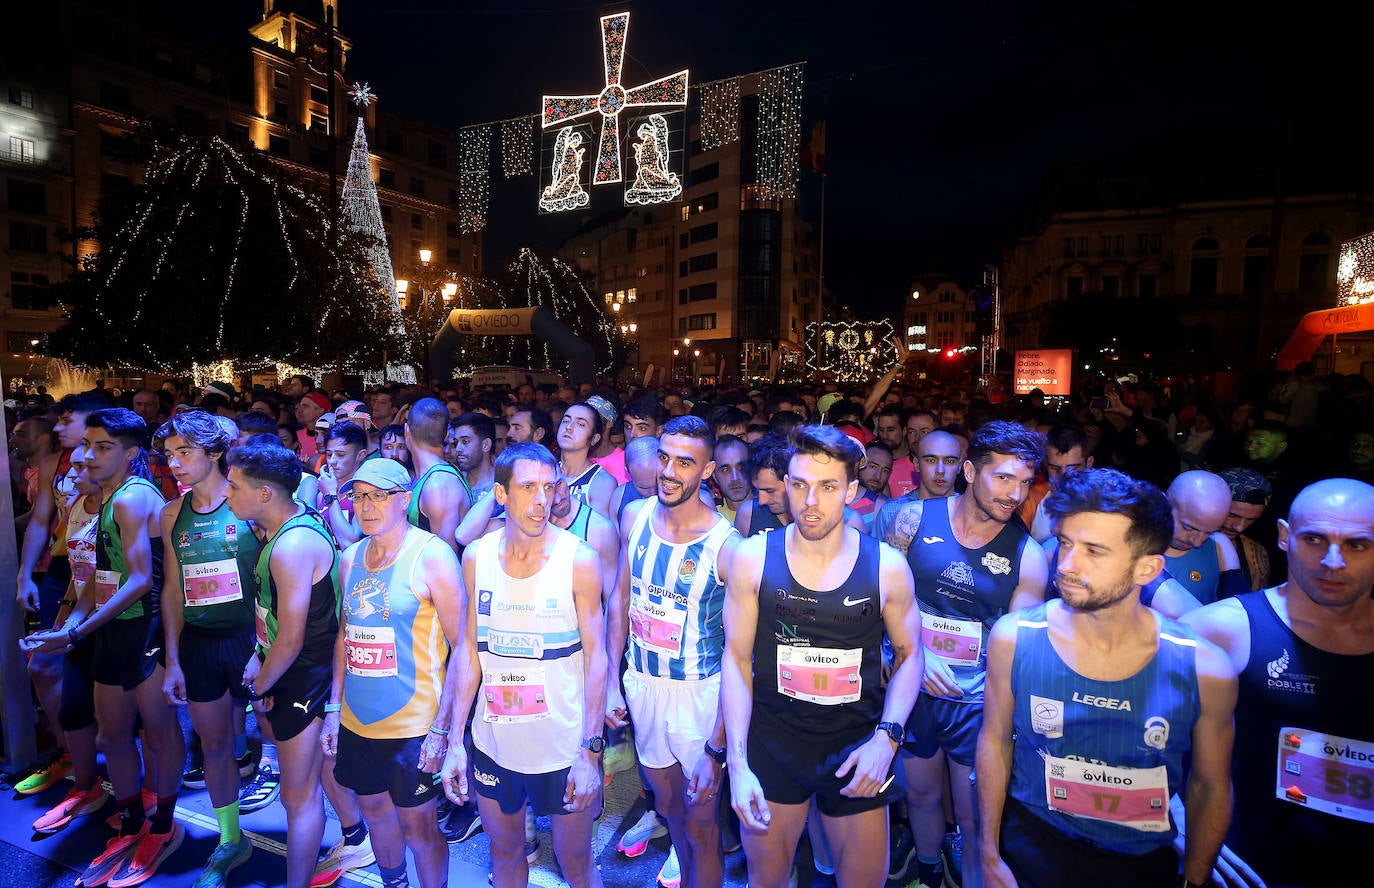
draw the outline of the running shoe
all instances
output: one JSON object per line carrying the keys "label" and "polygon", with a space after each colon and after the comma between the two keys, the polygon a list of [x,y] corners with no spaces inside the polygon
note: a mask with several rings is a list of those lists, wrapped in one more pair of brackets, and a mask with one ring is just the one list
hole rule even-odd
{"label": "running shoe", "polygon": [[182,781],[182,787],[194,790],[205,789],[206,785],[203,765],[190,767],[183,772]]}
{"label": "running shoe", "polygon": [[963,851],[962,846],[962,833],[957,829],[952,832],[946,833],[942,842],[941,851],[942,863],[944,872],[943,879],[943,888],[961,888]]}
{"label": "running shoe", "polygon": [[470,802],[466,804],[454,806],[448,816],[439,824],[441,832],[449,844],[454,844],[466,841],[482,829],[482,821],[475,802]]}
{"label": "running shoe", "polygon": [[540,851],[538,830],[534,814],[530,807],[526,805],[525,814],[525,839],[523,849],[528,866],[536,864],[539,858]]}
{"label": "running shoe", "polygon": [[184,829],[180,823],[174,820],[170,832],[155,834],[147,831],[137,845],[133,854],[125,859],[123,866],[107,882],[108,888],[132,888],[145,882],[155,874],[160,864],[179,848],[184,837]]}
{"label": "running shoe", "polygon": [[358,845],[348,845],[342,840],[335,844],[325,856],[318,862],[310,883],[311,888],[327,888],[339,881],[346,872],[374,864],[375,858],[369,833]]}
{"label": "running shoe", "polygon": [[127,859],[131,857],[139,846],[141,839],[149,833],[150,823],[145,821],[139,831],[127,836],[118,835],[110,839],[101,854],[97,856],[75,882],[76,888],[92,888],[106,884],[111,877],[122,868]]}
{"label": "running shoe", "polygon": [[[157,797],[155,792],[145,789],[140,789],[140,796],[146,817],[151,817],[156,810],[157,804]],[[118,831],[121,826],[121,812],[117,811],[106,820],[107,826]],[[112,794],[107,784],[102,784],[103,791]]]}
{"label": "running shoe", "polygon": [[20,795],[29,795],[41,792],[51,787],[70,773],[72,769],[72,763],[69,755],[64,752],[14,785],[14,791]]}
{"label": "running shoe", "polygon": [[659,819],[654,809],[649,808],[635,825],[625,831],[617,845],[617,851],[629,858],[637,858],[645,853],[651,840],[668,835],[668,829]]}
{"label": "running shoe", "polygon": [[77,817],[96,812],[104,806],[107,796],[103,789],[97,786],[84,792],[73,787],[62,800],[33,823],[33,831],[42,834],[52,834],[62,829]]}
{"label": "running shoe", "polygon": [[229,842],[221,842],[208,859],[203,871],[193,884],[193,888],[223,888],[227,883],[228,873],[244,863],[252,856],[252,845],[247,837],[242,835],[237,843]]}
{"label": "running shoe", "polygon": [[276,767],[265,762],[261,762],[252,780],[241,789],[239,797],[239,806],[241,813],[251,813],[266,807],[276,800],[280,793],[280,776]]}
{"label": "running shoe", "polygon": [[615,774],[636,768],[637,762],[633,742],[625,741],[609,747],[605,750],[603,758],[604,784],[609,786]]}
{"label": "running shoe", "polygon": [[670,848],[670,852],[657,877],[657,884],[662,888],[680,888],[682,881],[681,869],[675,848]]}
{"label": "running shoe", "polygon": [[916,859],[916,851],[912,834],[905,821],[893,823],[890,831],[889,852],[889,866],[888,879],[904,884]]}

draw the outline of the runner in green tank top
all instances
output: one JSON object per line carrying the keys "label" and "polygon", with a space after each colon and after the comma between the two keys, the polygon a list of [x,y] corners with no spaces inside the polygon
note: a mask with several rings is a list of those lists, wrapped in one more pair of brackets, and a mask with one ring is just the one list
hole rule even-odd
{"label": "runner in green tank top", "polygon": [[259,584],[257,632],[258,652],[248,658],[242,677],[265,735],[276,741],[280,765],[281,796],[287,819],[286,885],[290,888],[307,888],[312,877],[324,827],[324,808],[320,785],[323,756],[319,737],[329,685],[334,641],[338,628],[337,549],[316,515],[307,512],[292,498],[300,473],[294,454],[278,444],[251,442],[229,453],[228,504],[238,518],[253,522],[266,536],[255,571]]}
{"label": "runner in green tank top", "polygon": [[227,506],[227,453],[236,440],[237,428],[231,420],[198,410],[180,412],[160,428],[154,439],[176,481],[191,490],[162,509],[161,520],[167,578],[162,604],[167,663],[163,689],[171,703],[188,706],[193,728],[202,741],[204,778],[220,830],[220,839],[196,884],[223,884],[229,872],[247,860],[253,848],[239,828],[239,774],[234,745],[244,734],[243,720],[246,697],[240,677],[253,645],[253,608],[257,586],[254,570],[260,545],[248,523],[234,516]]}
{"label": "runner in green tank top", "polygon": [[[181,843],[183,832],[173,817],[185,755],[184,741],[162,690],[162,634],[158,609],[163,551],[158,517],[164,504],[161,494],[147,479],[148,427],[138,415],[121,407],[89,413],[83,438],[87,471],[105,498],[99,519],[96,572],[61,635],[72,644],[89,644],[99,745],[104,753],[112,790],[121,813],[120,831],[80,877],[83,884],[135,885],[147,879]],[[143,770],[156,774],[157,810],[149,821],[139,791]],[[142,718],[145,762],[141,762],[134,732],[136,718]]]}
{"label": "runner in green tank top", "polygon": [[412,458],[413,470],[417,479],[412,490],[412,498],[407,514],[409,523],[435,534],[458,552],[455,531],[473,502],[465,480],[444,458],[443,451],[449,420],[447,409],[435,398],[423,398],[412,405],[405,424],[406,443]]}

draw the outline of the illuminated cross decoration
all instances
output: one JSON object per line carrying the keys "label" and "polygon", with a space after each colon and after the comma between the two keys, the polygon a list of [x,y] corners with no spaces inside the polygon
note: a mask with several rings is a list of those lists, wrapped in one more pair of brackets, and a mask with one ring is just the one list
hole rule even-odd
{"label": "illuminated cross decoration", "polygon": [[685,70],[640,86],[627,89],[620,84],[628,30],[629,12],[601,17],[605,87],[599,94],[580,96],[544,96],[542,123],[544,129],[598,112],[602,115],[599,149],[592,179],[594,184],[607,184],[623,181],[618,121],[620,113],[625,109],[669,106],[685,107],[687,100],[689,71]]}

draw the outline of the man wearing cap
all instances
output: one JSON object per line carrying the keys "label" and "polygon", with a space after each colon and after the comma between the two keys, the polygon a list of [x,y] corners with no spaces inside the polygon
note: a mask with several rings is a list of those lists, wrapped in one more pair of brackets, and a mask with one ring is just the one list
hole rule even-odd
{"label": "man wearing cap", "polygon": [[440,793],[435,774],[446,750],[451,707],[442,699],[445,660],[457,637],[462,596],[457,557],[444,541],[407,523],[411,481],[406,468],[394,460],[379,458],[364,463],[340,491],[353,502],[356,521],[365,538],[347,549],[341,559],[342,606],[330,695],[320,739],[325,755],[336,755],[335,776],[339,783],[355,791],[369,828],[384,888],[406,885],[405,849],[411,848],[421,886],[436,888],[446,882],[447,852],[434,817]]}
{"label": "man wearing cap", "polygon": [[297,433],[301,444],[301,458],[313,459],[320,449],[311,434],[319,419],[331,409],[330,401],[323,393],[311,391],[303,395],[295,407],[295,415],[301,430]]}
{"label": "man wearing cap", "polygon": [[367,434],[367,442],[364,458],[369,459],[377,458],[380,441],[379,428],[373,421],[372,416],[364,402],[357,400],[348,400],[341,405],[334,411],[334,419],[335,423],[351,422],[361,427]]}
{"label": "man wearing cap", "polygon": [[212,381],[205,387],[197,404],[199,408],[211,413],[233,419],[237,417],[237,411],[233,409],[233,403],[238,394],[231,383],[222,381]]}

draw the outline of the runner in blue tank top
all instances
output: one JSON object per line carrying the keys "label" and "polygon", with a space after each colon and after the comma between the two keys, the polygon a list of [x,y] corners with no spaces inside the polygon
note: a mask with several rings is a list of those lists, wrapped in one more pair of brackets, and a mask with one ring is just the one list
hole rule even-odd
{"label": "runner in blue tank top", "polygon": [[[1016,516],[1045,453],[1043,437],[1012,422],[990,422],[981,427],[970,443],[962,468],[968,491],[955,497],[906,500],[891,518],[886,540],[905,554],[913,574],[922,611],[922,645],[926,653],[925,681],[907,724],[908,738],[904,760],[908,806],[917,853],[918,878],[928,884],[942,880],[941,844],[946,830],[942,802],[943,788],[947,783],[963,843],[962,880],[974,888],[978,885],[978,834],[972,777],[977,737],[981,721],[988,632],[1002,614],[1043,601],[1047,569],[1042,551]],[[917,445],[926,451],[928,441],[946,436],[932,431]],[[930,452],[941,454],[945,444]]]}
{"label": "runner in blue tank top", "polygon": [[1279,525],[1279,545],[1287,554],[1287,581],[1276,587],[1222,601],[1189,614],[1183,621],[1225,650],[1240,675],[1232,772],[1236,803],[1223,857],[1250,865],[1270,888],[1304,885],[1345,888],[1370,885],[1374,860],[1374,710],[1367,703],[1374,667],[1374,487],[1348,478],[1317,482],[1300,493]]}
{"label": "runner in blue tank top", "polygon": [[1087,469],[1062,475],[1044,504],[1060,543],[1056,581],[1063,599],[1010,614],[998,621],[991,635],[983,723],[977,751],[982,876],[988,886],[1162,888],[1177,884],[1178,859],[1172,843],[1178,830],[1168,801],[1176,792],[1189,800],[1183,872],[1189,883],[1202,884],[1210,878],[1229,816],[1231,799],[1229,767],[1236,688],[1235,672],[1219,649],[1140,603],[1140,587],[1158,575],[1173,527],[1168,503],[1158,489],[1113,470]]}
{"label": "runner in blue tank top", "polygon": [[[726,652],[722,667],[722,708],[727,733],[732,805],[741,820],[751,886],[779,888],[787,884],[795,849],[813,798],[834,853],[839,885],[880,886],[886,882],[888,858],[887,805],[898,792],[892,785],[894,757],[904,733],[902,727],[920,685],[923,661],[919,646],[920,611],[915,602],[910,572],[898,552],[844,524],[844,506],[857,495],[857,466],[864,453],[858,443],[831,426],[798,426],[784,480],[794,523],[741,542],[730,565],[724,616]],[[883,631],[892,640],[895,669],[885,690],[879,682]]]}
{"label": "runner in blue tank top", "polygon": [[[620,539],[625,553],[608,616],[608,723],[619,728],[633,715],[636,751],[660,815],[666,820],[681,865],[682,883],[690,888],[718,888],[724,878],[716,800],[725,754],[725,733],[719,705],[720,665],[725,642],[721,616],[725,595],[726,569],[739,538],[730,523],[700,497],[701,483],[712,475],[715,442],[708,423],[691,415],[670,419],[657,442],[659,470],[656,496],[631,504],[622,522]],[[624,651],[628,661],[622,697],[619,665]]]}
{"label": "runner in blue tank top", "polygon": [[1172,510],[1174,527],[1169,546],[1165,553],[1165,565],[1172,577],[1199,602],[1205,604],[1248,591],[1234,544],[1220,530],[1229,515],[1231,500],[1230,489],[1224,480],[1211,472],[1192,470],[1181,474],[1168,486],[1167,497]]}

